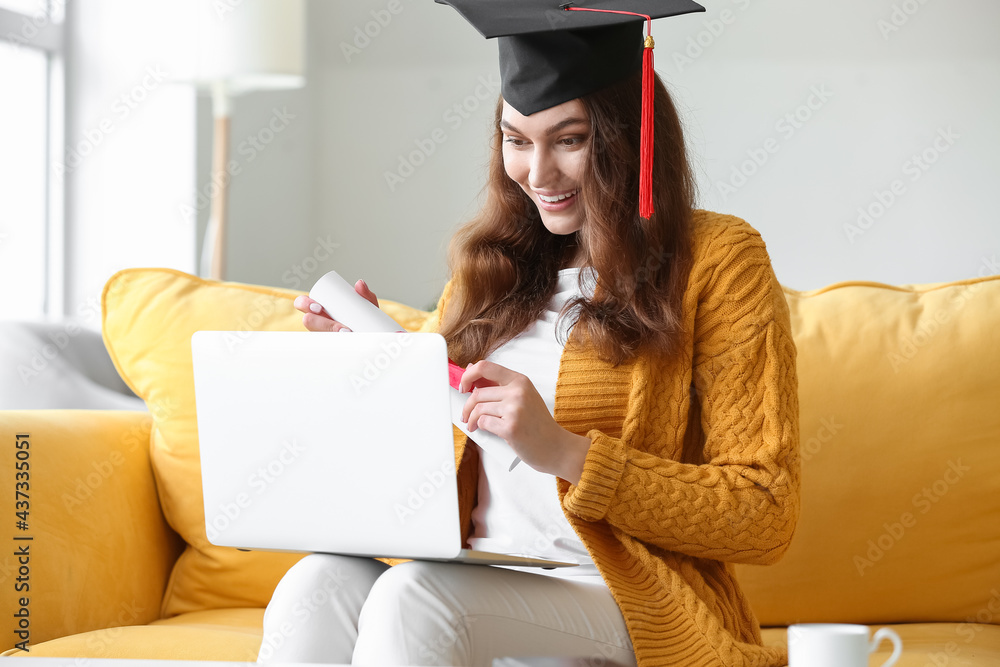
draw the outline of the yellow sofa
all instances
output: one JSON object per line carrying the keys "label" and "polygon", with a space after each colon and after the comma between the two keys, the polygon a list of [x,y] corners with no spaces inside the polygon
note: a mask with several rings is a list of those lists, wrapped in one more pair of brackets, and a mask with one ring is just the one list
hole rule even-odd
{"label": "yellow sofa", "polygon": [[[771,644],[785,642],[784,627],[795,622],[848,622],[894,626],[906,644],[901,667],[1000,665],[1000,276],[986,276],[954,283],[904,286],[849,281],[806,293],[785,288],[798,352],[802,462],[802,514],[792,546],[776,566],[736,568]],[[301,330],[300,316],[290,305],[297,292],[240,284],[211,282],[166,269],[133,269],[116,274],[105,287],[103,329],[106,347],[125,382],[145,400],[150,412],[49,410],[0,412],[0,438],[5,443],[0,471],[7,493],[6,548],[0,556],[0,617],[7,619],[0,646],[5,655],[164,658],[247,661],[294,637],[294,629],[262,638],[261,615],[277,581],[298,556],[218,548],[207,542],[200,484],[189,339],[194,330]],[[419,330],[426,320],[425,312],[386,300],[382,306],[410,330]]]}

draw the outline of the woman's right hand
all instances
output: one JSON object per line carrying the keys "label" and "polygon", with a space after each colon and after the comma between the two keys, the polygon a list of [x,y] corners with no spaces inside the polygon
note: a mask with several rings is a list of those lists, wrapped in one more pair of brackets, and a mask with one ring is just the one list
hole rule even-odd
{"label": "woman's right hand", "polygon": [[[294,300],[293,305],[296,309],[304,313],[303,324],[307,330],[312,331],[328,332],[351,331],[348,327],[336,320],[317,302],[305,295],[300,295]],[[358,280],[353,288],[357,293],[378,307],[378,301],[376,296],[368,287],[364,280]]]}

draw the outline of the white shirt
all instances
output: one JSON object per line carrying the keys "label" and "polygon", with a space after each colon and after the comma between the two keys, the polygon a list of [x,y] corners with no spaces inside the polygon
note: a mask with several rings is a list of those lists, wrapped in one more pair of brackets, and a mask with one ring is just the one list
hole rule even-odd
{"label": "white shirt", "polygon": [[[509,461],[502,461],[481,451],[478,502],[472,513],[473,531],[469,541],[473,549],[511,554],[538,556],[556,560],[581,563],[579,567],[548,570],[533,568],[513,568],[557,576],[600,576],[586,550],[565,517],[559,502],[554,475],[540,473],[523,462],[509,472]],[[559,270],[558,286],[543,315],[523,332],[487,357],[491,361],[526,375],[530,380],[552,414],[554,410],[556,384],[563,347],[559,340],[566,340],[572,317],[559,318],[559,311],[569,299],[582,294],[578,284],[581,268]],[[589,267],[583,277],[586,296],[592,296],[595,284],[595,273]],[[557,325],[562,338],[556,339]]]}

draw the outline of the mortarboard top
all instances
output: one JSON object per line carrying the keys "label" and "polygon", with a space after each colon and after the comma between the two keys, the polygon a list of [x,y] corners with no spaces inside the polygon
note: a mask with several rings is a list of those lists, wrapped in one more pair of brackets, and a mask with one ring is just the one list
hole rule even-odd
{"label": "mortarboard top", "polygon": [[596,91],[627,78],[643,67],[643,181],[640,200],[644,218],[652,215],[650,186],[652,151],[652,39],[643,40],[643,20],[705,11],[704,7],[689,0],[475,0],[435,0],[454,8],[486,38],[498,38],[502,97],[522,115],[529,115]]}
{"label": "mortarboard top", "polygon": [[[595,91],[626,78],[641,67],[643,46],[642,23],[644,14],[654,19],[705,11],[704,7],[690,0],[514,0],[435,0],[454,8],[486,38],[498,38],[503,98],[525,116]],[[632,12],[641,16],[602,12],[565,10],[563,6]]]}

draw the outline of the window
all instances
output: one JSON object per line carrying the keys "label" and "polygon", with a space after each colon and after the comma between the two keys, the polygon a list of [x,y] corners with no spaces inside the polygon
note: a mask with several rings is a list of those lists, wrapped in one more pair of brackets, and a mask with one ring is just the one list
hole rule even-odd
{"label": "window", "polygon": [[39,0],[0,0],[0,100],[0,218],[0,316],[4,319],[35,318],[59,312],[61,305],[57,304],[62,261],[58,255],[61,244],[61,183],[50,176],[50,155],[61,153],[62,117],[61,67],[62,63],[61,25],[62,7]]}

